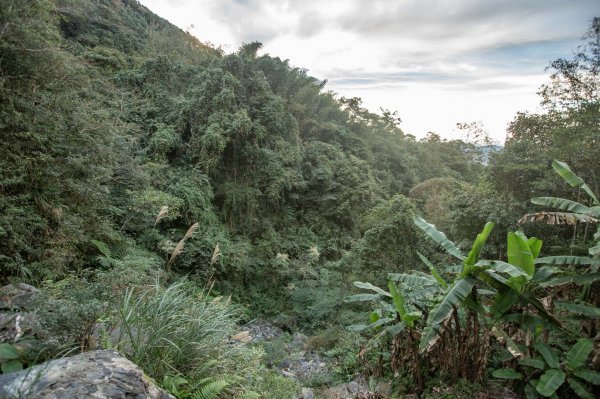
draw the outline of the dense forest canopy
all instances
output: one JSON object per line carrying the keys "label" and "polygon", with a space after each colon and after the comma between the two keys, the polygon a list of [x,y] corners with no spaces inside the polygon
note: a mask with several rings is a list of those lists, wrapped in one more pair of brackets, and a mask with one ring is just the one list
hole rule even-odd
{"label": "dense forest canopy", "polygon": [[[544,113],[519,113],[510,124],[505,148],[484,155],[481,146],[461,140],[444,140],[434,133],[419,141],[403,132],[396,112],[376,114],[364,109],[359,98],[345,98],[327,90],[326,83],[272,55],[258,55],[260,43],[248,43],[230,55],[208,46],[130,0],[33,0],[5,2],[0,11],[0,203],[0,278],[3,283],[22,281],[39,286],[73,306],[99,300],[109,285],[112,301],[119,301],[123,288],[149,283],[158,273],[165,284],[186,276],[194,287],[212,287],[212,293],[228,295],[245,307],[246,318],[263,317],[288,330],[342,329],[365,318],[363,305],[344,303],[342,299],[356,291],[352,284],[357,279],[385,287],[388,273],[427,272],[420,256],[446,261],[414,222],[416,214],[434,224],[465,251],[488,220],[497,224],[480,253],[508,262],[506,232],[519,229],[544,241],[540,255],[587,255],[594,242],[596,219],[571,223],[518,223],[522,216],[544,210],[529,201],[535,197],[562,197],[593,208],[593,200],[563,183],[551,166],[554,159],[566,162],[597,196],[600,192],[600,121],[599,116],[600,20],[595,18],[574,58],[550,62],[548,83],[539,89]],[[78,317],[104,317],[104,307],[93,307],[97,312],[83,311]],[[75,331],[64,341],[87,349]],[[596,285],[586,303],[599,306]],[[157,378],[168,372],[153,370]]]}

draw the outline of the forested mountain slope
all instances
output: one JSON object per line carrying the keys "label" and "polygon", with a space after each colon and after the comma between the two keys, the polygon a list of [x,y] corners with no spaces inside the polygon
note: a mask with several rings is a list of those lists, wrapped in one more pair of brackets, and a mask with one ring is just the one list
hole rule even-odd
{"label": "forested mountain slope", "polygon": [[[135,352],[130,357],[173,393],[175,376],[197,381],[226,372],[239,376],[225,384],[246,387],[238,377],[256,368],[257,353],[216,351],[236,328],[227,296],[240,305],[247,320],[262,316],[286,330],[320,331],[341,343],[344,327],[370,316],[364,305],[343,303],[357,280],[385,286],[388,272],[427,271],[418,252],[434,261],[447,261],[412,219],[417,213],[444,230],[466,254],[487,220],[497,225],[477,254],[507,262],[506,232],[519,228],[544,240],[541,256],[559,254],[586,255],[593,245],[594,217],[584,222],[545,224],[517,223],[524,214],[543,210],[529,201],[534,196],[558,196],[581,202],[587,197],[565,185],[552,168],[554,158],[568,162],[595,194],[600,191],[598,79],[600,22],[595,18],[586,45],[573,59],[552,62],[550,82],[540,90],[545,114],[518,114],[510,125],[505,149],[482,156],[479,146],[461,141],[445,141],[435,133],[420,141],[402,131],[397,113],[386,111],[376,115],[362,107],[360,98],[345,98],[327,90],[327,83],[275,56],[259,55],[260,43],[248,43],[228,55],[178,29],[133,0],[6,0],[0,10],[0,279],[3,283],[24,281],[41,287],[47,298],[39,317],[62,335],[43,356],[57,356],[59,346],[83,351],[92,347],[92,334],[100,321],[117,320],[121,326],[140,321],[125,319],[173,299],[172,317],[192,310],[211,322],[208,337],[194,347],[200,333],[186,323],[185,335],[173,328],[155,339],[185,340],[167,355],[154,347]],[[337,371],[345,380],[365,370],[381,378],[391,361],[383,343],[369,359],[358,335],[349,347],[363,355],[360,362],[354,354]],[[585,300],[599,300],[593,289]],[[373,324],[384,313],[370,314]],[[270,390],[252,385],[258,393]],[[46,302],[57,308],[44,310]],[[199,358],[209,366],[200,368]]]}
{"label": "forested mountain slope", "polygon": [[[199,221],[199,230],[181,257],[171,265],[174,270],[207,276],[215,272],[222,281],[253,280],[255,273],[271,274],[277,252],[297,260],[315,245],[325,260],[338,260],[361,234],[361,216],[369,209],[396,194],[405,194],[420,181],[444,175],[473,182],[480,167],[474,147],[461,142],[417,142],[399,130],[395,114],[373,115],[360,107],[360,99],[344,99],[324,90],[326,85],[276,57],[256,55],[259,44],[249,43],[232,55],[224,55],[171,25],[133,1],[38,1],[10,3],[2,9],[2,167],[2,258],[4,278],[23,272],[33,279],[56,278],[93,266],[98,250],[92,242],[99,241],[118,252],[122,248],[141,250],[140,261],[161,262],[190,225]],[[222,256],[212,271],[209,258],[218,242]],[[162,206],[168,206],[168,214],[159,224],[154,221]]]}

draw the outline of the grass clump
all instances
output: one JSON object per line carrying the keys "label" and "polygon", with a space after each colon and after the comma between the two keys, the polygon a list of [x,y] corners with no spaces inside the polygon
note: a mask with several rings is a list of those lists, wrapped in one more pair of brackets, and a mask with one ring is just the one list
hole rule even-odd
{"label": "grass clump", "polygon": [[180,281],[164,287],[158,283],[150,286],[130,288],[125,293],[120,312],[121,317],[117,326],[120,336],[118,347],[129,356],[131,360],[157,381],[164,381],[174,376],[184,376],[192,387],[197,382],[212,378],[228,376],[228,380],[233,382],[229,388],[232,392],[240,389],[259,366],[262,352],[242,346],[231,344],[228,339],[236,332],[236,324],[240,311],[227,298],[215,297],[185,281]]}

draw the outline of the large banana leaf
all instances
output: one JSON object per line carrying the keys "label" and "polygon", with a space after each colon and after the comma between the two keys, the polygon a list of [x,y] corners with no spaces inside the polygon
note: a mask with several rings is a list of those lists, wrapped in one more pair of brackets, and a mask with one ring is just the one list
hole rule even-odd
{"label": "large banana leaf", "polygon": [[493,261],[487,260],[481,260],[476,264],[479,266],[488,266],[492,269],[498,272],[505,273],[513,277],[524,276],[528,276],[525,271],[511,264],[502,261],[494,260]]}
{"label": "large banana leaf", "polygon": [[453,311],[454,307],[459,305],[470,293],[475,285],[475,279],[471,277],[464,277],[456,280],[448,289],[446,294],[440,303],[438,304],[430,311],[426,326],[423,331],[422,337],[419,346],[421,351],[427,351],[436,339],[445,320],[450,317]]}
{"label": "large banana leaf", "polygon": [[556,353],[552,348],[544,343],[540,342],[535,344],[535,348],[540,354],[546,362],[550,368],[558,368],[560,367],[558,355]]}
{"label": "large banana leaf", "polygon": [[492,374],[494,378],[505,379],[509,379],[513,380],[517,379],[519,380],[523,378],[523,375],[520,373],[511,368],[506,368],[508,369],[502,369],[494,370]]}
{"label": "large banana leaf", "polygon": [[600,317],[600,308],[587,304],[583,304],[568,302],[557,301],[553,303],[559,308],[567,310],[572,313],[579,314],[590,317]]}
{"label": "large banana leaf", "polygon": [[573,374],[579,378],[580,378],[594,385],[600,385],[600,373],[592,370],[584,369],[579,369],[581,370],[576,370]]}
{"label": "large banana leaf", "polygon": [[378,300],[381,296],[380,294],[357,294],[355,295],[349,296],[345,298],[344,297],[344,302],[350,302],[369,301],[374,301]]}
{"label": "large banana leaf", "polygon": [[534,276],[532,280],[535,282],[539,282],[547,280],[547,279],[555,274],[560,271],[560,269],[555,267],[547,266],[543,266],[545,267],[536,268],[536,271]]}
{"label": "large banana leaf", "polygon": [[353,284],[357,287],[359,288],[371,290],[377,293],[388,297],[392,297],[389,293],[376,286],[372,285],[371,283],[359,282],[354,282]]}
{"label": "large banana leaf", "polygon": [[494,223],[488,222],[484,227],[481,233],[478,234],[470,251],[467,257],[464,262],[465,266],[470,266],[474,265],[478,260],[484,245],[486,241],[494,226]]}
{"label": "large banana leaf", "polygon": [[596,272],[594,273],[590,273],[557,277],[539,283],[539,287],[549,287],[567,284],[572,283],[579,285],[588,284],[600,280],[600,273]]}
{"label": "large banana leaf", "polygon": [[533,204],[546,206],[550,208],[558,209],[564,211],[588,215],[595,215],[595,209],[589,207],[582,204],[578,202],[566,199],[555,197],[537,197],[530,200]]}
{"label": "large banana leaf", "polygon": [[434,225],[430,224],[422,218],[415,216],[413,219],[415,224],[422,230],[432,239],[445,250],[450,254],[463,261],[465,258],[458,247],[447,238],[445,234],[437,230]]}
{"label": "large banana leaf", "polygon": [[443,288],[447,288],[447,284],[445,280],[443,279],[438,271],[434,265],[423,255],[419,252],[417,250],[417,254],[420,258],[428,267],[432,275],[436,280]]}
{"label": "large banana leaf", "polygon": [[518,267],[525,271],[529,277],[533,277],[535,271],[533,255],[526,240],[518,234],[509,231],[508,236],[507,245],[508,259],[509,263]]}
{"label": "large banana leaf", "polygon": [[407,294],[406,297],[409,302],[417,305],[422,304],[421,305],[425,302],[429,302],[436,297],[439,293],[443,291],[442,287],[436,286],[431,286],[424,289],[413,292]]}
{"label": "large banana leaf", "polygon": [[534,260],[537,258],[541,250],[543,242],[539,239],[535,237],[530,237],[527,241],[529,247],[532,253]]}
{"label": "large banana leaf", "polygon": [[579,187],[583,189],[592,199],[595,205],[600,205],[600,203],[585,181],[575,174],[566,163],[561,162],[557,160],[553,160],[552,166],[557,173],[568,183],[573,187]]}
{"label": "large banana leaf", "polygon": [[393,281],[389,281],[388,284],[389,289],[392,296],[394,305],[397,312],[400,316],[403,322],[411,329],[414,325],[414,321],[418,319],[422,314],[419,312],[408,312],[406,309],[403,295],[399,291]]}
{"label": "large banana leaf", "polygon": [[570,256],[567,255],[563,256],[551,256],[539,258],[535,260],[535,264],[558,265],[600,265],[600,259],[597,259],[589,257],[579,256]]}
{"label": "large banana leaf", "polygon": [[593,341],[588,338],[580,338],[567,353],[566,358],[567,362],[567,366],[569,369],[574,370],[584,365],[587,359],[594,348]]}
{"label": "large banana leaf", "polygon": [[564,382],[566,376],[564,372],[558,369],[549,369],[541,376],[538,383],[536,387],[537,392],[543,396],[550,397]]}
{"label": "large banana leaf", "polygon": [[519,365],[522,365],[535,368],[537,369],[544,370],[546,365],[544,361],[538,358],[539,359],[533,358],[524,358],[519,360]]}
{"label": "large banana leaf", "polygon": [[431,276],[426,276],[411,274],[388,273],[388,280],[396,281],[397,282],[401,282],[409,286],[434,286],[438,284],[435,278]]}
{"label": "large banana leaf", "polygon": [[594,399],[595,397],[592,393],[588,391],[587,387],[577,379],[572,377],[568,377],[567,380],[569,385],[578,396],[579,397],[585,399]]}
{"label": "large banana leaf", "polygon": [[393,281],[388,281],[388,287],[392,297],[395,308],[397,312],[404,321],[405,315],[406,317],[407,312],[404,305],[404,300],[402,296],[398,291]]}

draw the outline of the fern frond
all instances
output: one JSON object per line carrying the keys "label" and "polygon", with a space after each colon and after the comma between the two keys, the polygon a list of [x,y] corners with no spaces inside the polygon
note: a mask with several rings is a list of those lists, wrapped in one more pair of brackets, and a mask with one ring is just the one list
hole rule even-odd
{"label": "fern frond", "polygon": [[91,243],[95,245],[97,248],[102,254],[104,256],[111,259],[114,257],[113,256],[112,252],[106,243],[96,240],[91,240]]}
{"label": "fern frond", "polygon": [[196,391],[191,395],[191,399],[217,399],[223,394],[226,389],[230,384],[229,380],[225,378],[220,378],[209,382],[202,386]]}

